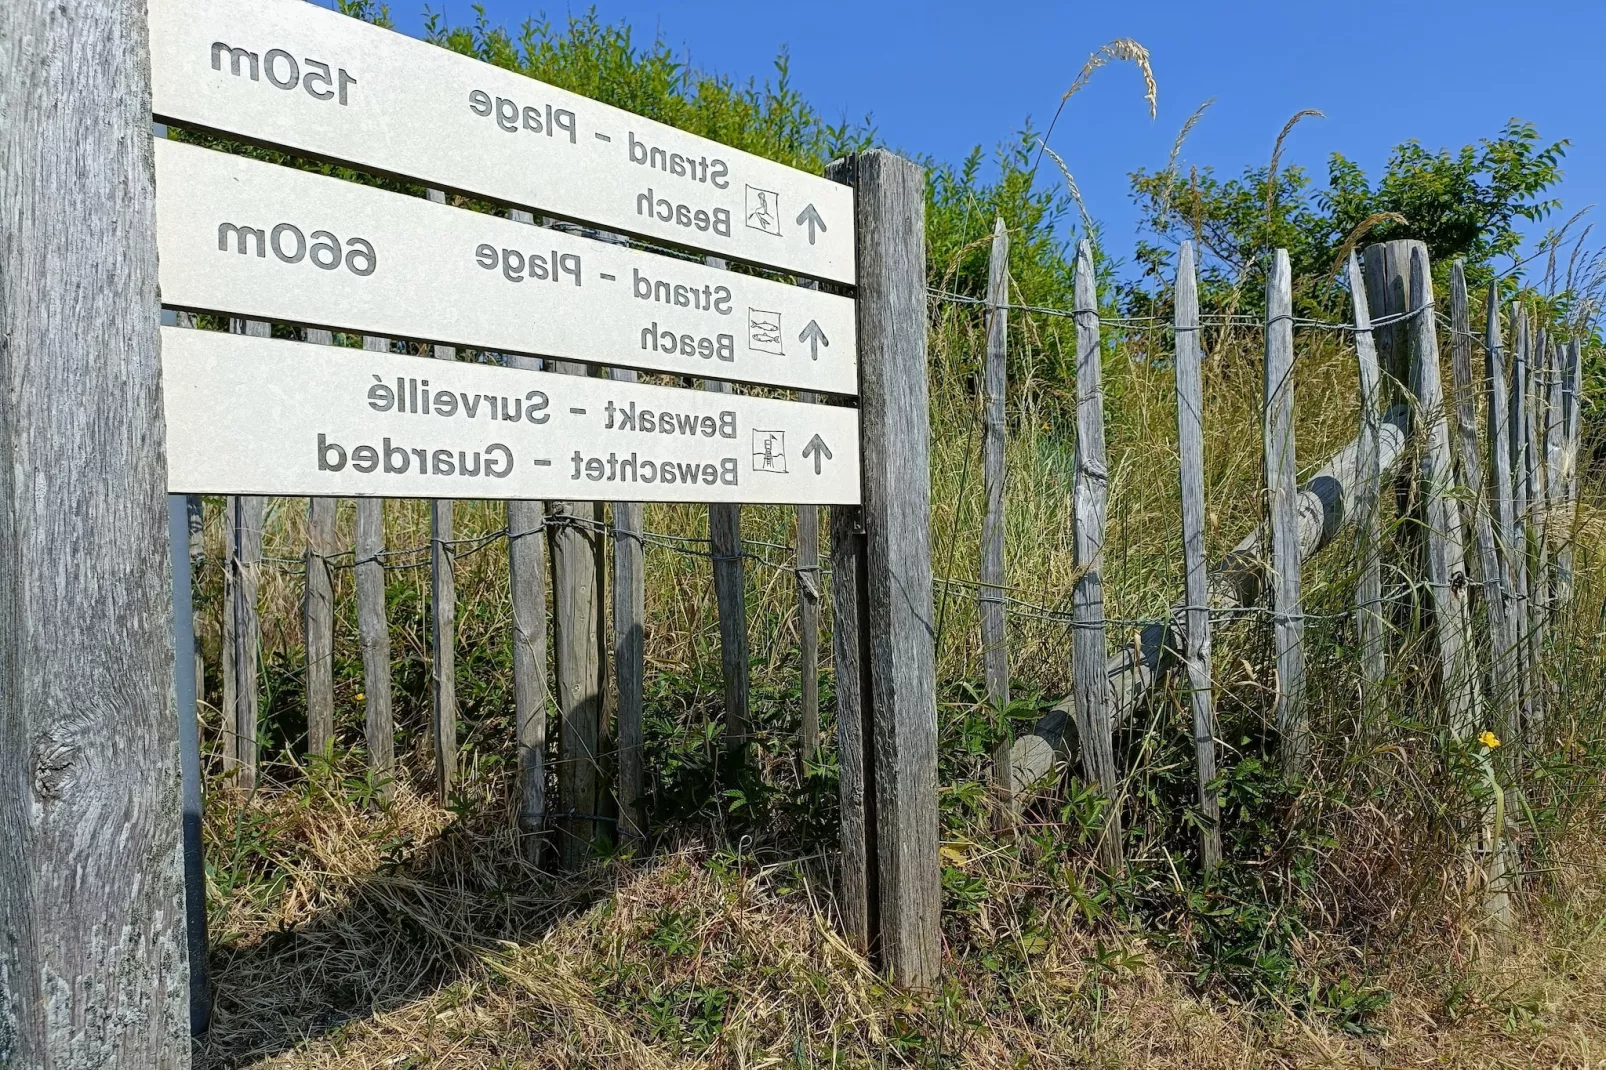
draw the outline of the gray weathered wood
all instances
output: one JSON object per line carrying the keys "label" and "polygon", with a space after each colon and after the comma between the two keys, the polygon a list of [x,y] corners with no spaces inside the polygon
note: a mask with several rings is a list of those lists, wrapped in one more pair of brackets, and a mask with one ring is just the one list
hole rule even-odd
{"label": "gray weathered wood", "polygon": [[[740,529],[740,506],[732,503],[715,503],[708,506],[710,544],[720,637],[726,744],[727,754],[740,761],[752,742],[749,709],[749,641],[745,610],[745,580]],[[704,387],[712,392],[731,393],[730,383],[708,379]]]}
{"label": "gray weathered wood", "polygon": [[[365,742],[368,755],[368,767],[382,800],[387,801],[393,796],[394,764],[394,724],[391,691],[391,649],[386,601],[386,582],[382,556],[385,549],[382,498],[358,498],[354,557],[358,615],[359,642],[363,660],[365,716]],[[390,340],[377,336],[364,336],[364,350],[389,353]]]}
{"label": "gray weathered wood", "polygon": [[1578,473],[1581,426],[1582,378],[1580,341],[1575,338],[1567,346],[1563,374],[1562,452],[1560,470],[1561,491],[1558,518],[1559,523],[1555,594],[1558,612],[1571,613],[1571,602],[1575,577],[1574,557],[1577,528]]}
{"label": "gray weathered wood", "polygon": [[[309,756],[329,755],[334,739],[333,645],[334,606],[333,581],[330,560],[337,553],[336,536],[337,499],[312,497],[308,504],[308,537],[304,560],[305,581],[303,607],[304,644],[306,653],[305,692],[307,711],[307,752]],[[332,346],[334,340],[331,331],[309,327],[304,332],[305,342]]]}
{"label": "gray weathered wood", "polygon": [[830,512],[833,618],[832,638],[836,683],[841,829],[840,913],[850,942],[863,953],[878,945],[880,928],[877,827],[874,808],[877,761],[874,735],[869,726],[872,703],[866,581],[866,537],[862,507],[833,507]]}
{"label": "gray weathered wood", "polygon": [[1073,545],[1075,564],[1080,572],[1073,591],[1073,689],[1084,776],[1106,794],[1108,806],[1098,854],[1107,867],[1119,870],[1123,852],[1120,780],[1115,764],[1108,681],[1104,673],[1107,650],[1102,578],[1103,552],[1108,491],[1108,469],[1104,428],[1100,329],[1090,241],[1079,242],[1074,279],[1074,309],[1077,339],[1076,380],[1077,443],[1073,495]]}
{"label": "gray weathered wood", "polygon": [[1547,631],[1561,607],[1557,595],[1558,582],[1556,549],[1552,544],[1559,543],[1565,533],[1561,512],[1565,494],[1562,471],[1564,461],[1565,407],[1565,386],[1567,346],[1553,337],[1549,340],[1546,367],[1546,417],[1544,425],[1545,496],[1546,608],[1545,619]]}
{"label": "gray weathered wood", "polygon": [[[259,680],[261,645],[259,606],[262,548],[266,499],[258,496],[239,496],[228,499],[232,510],[229,562],[232,595],[225,610],[232,616],[230,661],[233,671],[233,699],[232,720],[236,785],[248,791],[256,788],[258,773]],[[231,332],[260,337],[271,337],[270,324],[260,321],[231,319]]]}
{"label": "gray weathered wood", "polygon": [[[1187,600],[1172,604],[1164,621],[1143,626],[1133,643],[1124,643],[1111,654],[1104,667],[1111,691],[1114,724],[1123,726],[1148,699],[1175,666],[1173,652],[1183,648]],[[1355,495],[1359,480],[1359,438],[1348,443],[1300,488],[1298,509],[1299,545],[1302,562],[1328,546],[1355,512]],[[1268,563],[1269,526],[1263,521],[1213,566],[1209,575],[1208,604],[1212,612],[1242,610],[1259,605],[1270,581]],[[1039,784],[1071,751],[1067,732],[1075,698],[1067,696],[1040,718],[1032,731],[1018,738],[1012,756],[1018,792]],[[1399,463],[1406,443],[1409,410],[1399,405],[1385,413],[1379,435],[1379,470],[1387,475]]]}
{"label": "gray weathered wood", "polygon": [[[454,530],[453,502],[448,499],[433,499],[431,503],[431,650],[432,721],[437,795],[444,805],[455,789],[459,771],[457,754],[458,710],[455,675],[456,603],[455,566],[453,552]],[[455,361],[458,355],[455,346],[431,346],[434,359]],[[429,200],[439,203],[447,202],[445,191],[430,189],[427,194]]]}
{"label": "gray weathered wood", "polygon": [[[505,503],[509,542],[509,578],[513,620],[513,659],[515,726],[518,755],[517,778],[517,822],[523,853],[531,862],[540,862],[547,850],[547,705],[549,694],[547,667],[547,588],[543,502],[530,500],[511,500]],[[523,370],[541,370],[538,358],[509,354],[503,358],[508,367]],[[533,213],[517,209],[509,211],[509,219],[531,225],[536,222]]]}
{"label": "gray weathered wood", "polygon": [[0,5],[0,370],[5,402],[0,411],[0,756],[0,1065],[25,1070],[132,1067],[172,1070],[190,1065],[189,1001],[181,843],[180,767],[175,708],[164,439],[160,385],[148,39],[144,4],[86,0],[67,5],[17,0]]}
{"label": "gray weathered wood", "polygon": [[1516,538],[1514,514],[1504,352],[1501,328],[1498,284],[1492,282],[1486,301],[1484,356],[1486,423],[1489,438],[1487,460],[1490,482],[1488,499],[1499,553],[1497,591],[1484,593],[1486,597],[1498,597],[1502,604],[1503,631],[1490,637],[1494,647],[1491,669],[1492,696],[1496,718],[1496,731],[1502,740],[1517,738],[1522,699],[1521,666],[1519,659],[1519,606],[1512,568],[1512,550]]}
{"label": "gray weathered wood", "polygon": [[1543,328],[1534,331],[1529,355],[1527,393],[1526,441],[1528,586],[1528,646],[1531,723],[1534,731],[1545,722],[1549,693],[1544,654],[1549,596],[1546,515],[1548,489],[1546,484],[1547,468],[1545,457],[1546,393],[1548,338]]}
{"label": "gray weathered wood", "polygon": [[1182,657],[1188,676],[1201,815],[1206,823],[1201,833],[1201,862],[1206,871],[1216,868],[1222,858],[1218,794],[1213,784],[1216,776],[1215,724],[1211,656],[1211,638],[1205,534],[1205,517],[1202,358],[1194,247],[1186,240],[1180,248],[1175,293],[1175,364],[1186,607]]}
{"label": "gray weathered wood", "polygon": [[985,361],[983,377],[983,481],[986,506],[981,537],[979,610],[987,701],[1000,714],[1002,734],[994,753],[994,784],[1003,799],[1006,812],[1012,808],[1013,776],[1009,763],[1012,738],[1007,717],[1010,672],[1005,615],[1005,473],[1007,365],[1008,269],[1009,237],[1001,216],[996,220],[989,260]]}
{"label": "gray weathered wood", "polygon": [[[553,591],[553,632],[555,688],[560,725],[557,779],[560,811],[549,818],[558,838],[559,863],[566,869],[577,869],[610,839],[609,814],[612,802],[604,760],[606,737],[604,630],[604,529],[601,505],[595,502],[549,501],[547,526]],[[586,365],[557,361],[550,365],[558,373],[586,375]]]}
{"label": "gray weathered wood", "polygon": [[1294,361],[1290,264],[1286,249],[1277,249],[1268,279],[1263,422],[1264,466],[1271,553],[1273,627],[1277,675],[1274,717],[1281,736],[1281,760],[1285,771],[1294,774],[1305,772],[1310,746],[1310,731],[1306,706],[1304,635],[1297,509],[1296,445],[1293,418],[1294,387],[1293,372]]}
{"label": "gray weathered wood", "polygon": [[1491,647],[1490,668],[1490,698],[1497,721],[1508,716],[1508,706],[1514,699],[1507,612],[1507,588],[1495,530],[1495,510],[1486,491],[1483,471],[1485,454],[1479,440],[1476,414],[1478,387],[1474,380],[1472,348],[1474,343],[1463,263],[1457,259],[1452,266],[1449,295],[1455,436],[1460,483],[1464,490],[1462,505],[1471,521],[1476,552],[1471,560],[1473,577],[1480,585]]}
{"label": "gray weathered wood", "polygon": [[[544,519],[542,502],[530,500],[510,500],[505,503],[509,548],[509,583],[513,622],[512,645],[516,745],[518,757],[515,791],[517,823],[523,853],[532,863],[541,861],[546,852],[547,792],[547,705],[549,690],[547,670],[547,600],[546,555],[543,540]],[[540,362],[535,358],[508,354],[503,358],[508,367],[526,370],[539,370]]]}
{"label": "gray weathered wood", "polygon": [[1385,674],[1385,641],[1381,565],[1381,471],[1378,458],[1382,416],[1380,372],[1371,323],[1370,307],[1359,259],[1353,251],[1348,259],[1347,272],[1355,323],[1354,342],[1356,348],[1360,406],[1359,469],[1355,495],[1358,572],[1356,591],[1356,623],[1363,681],[1368,685],[1367,701],[1370,705]]}
{"label": "gray weathered wood", "polygon": [[[190,553],[190,567],[192,577],[201,575],[206,565],[205,526],[205,507],[203,495],[187,495],[186,500],[187,523]],[[206,690],[205,654],[203,648],[202,637],[205,633],[205,620],[201,603],[193,602],[193,617],[191,632],[194,642],[194,676],[196,683],[198,700],[203,701]]]}
{"label": "gray weathered wood", "polygon": [[303,610],[304,636],[306,651],[307,753],[312,756],[330,755],[334,740],[333,652],[334,597],[330,561],[338,551],[336,543],[336,498],[309,499],[308,541],[305,556],[306,577]]}
{"label": "gray weathered wood", "polygon": [[1482,727],[1482,706],[1477,667],[1471,642],[1468,581],[1446,401],[1442,386],[1432,284],[1426,247],[1417,241],[1410,250],[1409,291],[1413,330],[1413,390],[1417,398],[1423,447],[1420,471],[1426,543],[1426,577],[1433,608],[1441,687],[1449,724],[1463,738],[1472,738]]}
{"label": "gray weathered wood", "polygon": [[1531,416],[1528,381],[1532,342],[1526,310],[1519,304],[1512,305],[1514,343],[1509,390],[1508,423],[1512,486],[1513,534],[1508,546],[1508,566],[1511,571],[1514,596],[1513,631],[1517,641],[1522,732],[1534,719],[1535,686],[1529,589],[1529,504],[1532,489],[1529,448],[1529,427]]}
{"label": "gray weathered wood", "polygon": [[[864,874],[844,877],[846,910],[859,910],[847,888],[856,882],[874,907],[866,912],[866,941],[897,984],[923,989],[936,981],[941,959],[934,623],[929,532],[929,408],[926,354],[925,175],[918,165],[878,149],[830,164],[828,177],[856,186],[863,505],[857,510],[833,510],[833,570],[838,629],[845,631],[865,662],[855,688],[852,656],[843,661],[844,641],[837,641],[840,707],[845,751],[865,739],[866,766],[855,771],[845,756],[842,767],[844,869],[863,853]],[[865,819],[851,816],[856,805]]]}
{"label": "gray weathered wood", "polygon": [[238,512],[238,501],[233,495],[223,500],[223,525],[222,594],[220,636],[220,675],[221,679],[220,738],[224,773],[233,782],[239,763],[239,739],[236,727],[236,691],[237,675],[235,667],[236,642],[234,605],[236,596],[235,551],[235,519]]}
{"label": "gray weathered wood", "polygon": [[[618,777],[619,832],[622,838],[642,839],[646,832],[645,806],[646,788],[644,743],[645,601],[643,505],[635,502],[617,502],[612,505],[614,567],[613,578],[614,654],[617,693]],[[614,368],[611,376],[618,381],[635,382],[638,377],[634,370]]]}
{"label": "gray weathered wood", "polygon": [[[817,760],[820,742],[819,695],[819,631],[823,582],[820,567],[820,509],[816,506],[799,506],[796,510],[796,545],[794,557],[798,591],[799,625],[800,714],[799,747],[800,770],[805,776],[809,764]],[[819,399],[812,393],[804,392],[799,394],[799,401],[816,404]]]}

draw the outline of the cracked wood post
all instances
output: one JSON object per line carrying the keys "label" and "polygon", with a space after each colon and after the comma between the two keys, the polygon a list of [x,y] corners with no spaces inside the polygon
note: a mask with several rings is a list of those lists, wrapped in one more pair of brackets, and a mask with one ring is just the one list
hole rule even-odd
{"label": "cracked wood post", "polygon": [[1355,320],[1354,341],[1356,349],[1361,414],[1359,468],[1355,495],[1358,572],[1356,595],[1356,623],[1363,679],[1368,687],[1366,701],[1372,705],[1385,675],[1385,644],[1381,565],[1381,474],[1378,457],[1381,428],[1381,382],[1368,298],[1358,256],[1352,251],[1348,260],[1347,273]]}
{"label": "cracked wood post", "polygon": [[1568,344],[1563,372],[1563,401],[1560,517],[1566,526],[1558,550],[1556,577],[1556,597],[1559,609],[1570,613],[1574,579],[1574,553],[1578,534],[1577,523],[1578,470],[1581,426],[1582,380],[1580,341],[1575,338]]}
{"label": "cracked wood post", "polygon": [[[225,500],[229,515],[226,527],[228,536],[226,594],[224,612],[228,617],[226,633],[229,649],[227,662],[232,679],[230,710],[223,715],[232,728],[226,737],[225,768],[233,770],[235,784],[248,792],[256,787],[258,774],[259,675],[261,638],[258,602],[266,499],[260,496],[231,496]],[[230,332],[270,339],[272,326],[265,321],[230,319]]]}
{"label": "cracked wood post", "polygon": [[1080,572],[1073,591],[1073,690],[1084,777],[1103,791],[1108,805],[1098,855],[1111,872],[1122,869],[1123,840],[1121,787],[1113,750],[1113,730],[1108,679],[1104,672],[1107,650],[1102,574],[1108,487],[1108,477],[1103,408],[1100,328],[1090,242],[1079,242],[1075,270],[1073,307],[1077,337],[1076,382],[1077,443],[1073,493],[1074,503],[1073,544],[1075,563]]}
{"label": "cracked wood post", "polygon": [[[560,812],[548,816],[556,835],[561,867],[576,870],[592,857],[594,849],[611,841],[607,824],[612,803],[604,760],[606,741],[604,595],[604,529],[601,503],[586,501],[553,501],[547,502],[549,557],[552,572],[554,680],[560,722],[557,779]],[[554,360],[549,367],[560,374],[587,375],[586,364]]]}
{"label": "cracked wood post", "polygon": [[[612,508],[614,569],[613,580],[614,656],[617,693],[618,779],[619,833],[621,837],[639,841],[646,835],[644,745],[644,633],[645,619],[643,505],[638,502],[614,502]],[[615,381],[636,382],[639,376],[635,370],[616,368],[611,373]]]}
{"label": "cracked wood post", "polygon": [[1293,421],[1294,363],[1290,261],[1286,249],[1277,249],[1267,281],[1263,420],[1264,472],[1270,537],[1273,626],[1276,669],[1275,721],[1280,735],[1280,757],[1285,774],[1296,775],[1307,771],[1310,745],[1306,692],[1301,575],[1302,557],[1298,541],[1296,451]]}
{"label": "cracked wood post", "polygon": [[1547,493],[1545,483],[1545,463],[1542,451],[1545,415],[1543,384],[1547,351],[1546,332],[1542,329],[1531,329],[1525,392],[1525,457],[1526,507],[1524,519],[1526,524],[1528,633],[1527,654],[1529,663],[1531,732],[1545,722],[1549,694],[1543,656],[1545,633],[1544,621],[1548,599],[1546,579],[1547,553],[1544,509]]}
{"label": "cracked wood post", "polygon": [[994,786],[1000,801],[1000,822],[1011,823],[1015,808],[1010,755],[1012,736],[1007,715],[1010,671],[1004,602],[1005,574],[1005,460],[1006,432],[1008,267],[1009,237],[1001,216],[996,220],[989,260],[985,363],[983,379],[983,474],[986,509],[982,530],[980,569],[980,621],[987,699],[1000,719],[1001,735],[994,752]]}
{"label": "cracked wood post", "polygon": [[[1473,339],[1463,261],[1453,262],[1450,281],[1450,315],[1452,374],[1454,383],[1455,427],[1461,485],[1466,489],[1464,506],[1471,514],[1476,554],[1471,561],[1477,566],[1474,575],[1481,586],[1483,604],[1491,645],[1490,670],[1491,698],[1497,723],[1504,724],[1515,696],[1510,660],[1512,646],[1508,624],[1509,584],[1499,552],[1495,528],[1494,494],[1486,493],[1483,467],[1485,454],[1478,436],[1476,405],[1478,390],[1473,378]],[[1497,306],[1491,306],[1491,313],[1498,319]]]}
{"label": "cracked wood post", "polygon": [[[450,800],[458,779],[458,708],[455,681],[456,601],[455,564],[453,556],[454,518],[453,502],[449,499],[433,499],[430,505],[431,527],[431,670],[433,730],[437,795],[443,805]],[[458,355],[455,346],[431,346],[434,359],[455,361]],[[429,201],[446,204],[444,191],[427,190]]]}
{"label": "cracked wood post", "polygon": [[[308,532],[304,563],[303,627],[306,658],[305,695],[307,710],[307,733],[306,750],[309,757],[330,755],[334,739],[333,648],[334,598],[330,558],[337,553],[336,540],[337,498],[315,497],[308,500]],[[312,344],[333,345],[333,335],[325,329],[305,329],[305,340]]]}
{"label": "cracked wood post", "polygon": [[1180,249],[1175,290],[1175,367],[1179,444],[1182,535],[1185,578],[1185,625],[1181,655],[1188,674],[1201,815],[1206,823],[1201,830],[1201,863],[1206,872],[1220,864],[1222,849],[1219,822],[1219,798],[1212,783],[1216,776],[1215,724],[1211,656],[1211,638],[1205,534],[1205,517],[1202,358],[1194,248],[1192,242],[1184,241]]}
{"label": "cracked wood post", "polygon": [[925,177],[921,166],[877,149],[834,161],[826,176],[855,187],[858,278],[856,312],[860,355],[862,506],[832,509],[832,550],[842,807],[842,912],[850,937],[902,986],[928,989],[937,979],[941,961],[939,836],[934,628],[929,530],[929,408],[926,349]]}
{"label": "cracked wood post", "polygon": [[[799,663],[801,679],[799,749],[799,776],[806,776],[809,765],[817,760],[820,743],[819,700],[819,645],[820,613],[823,583],[820,561],[820,509],[817,505],[796,506],[796,548],[794,558],[799,600]],[[797,399],[804,403],[818,403],[821,399],[811,392],[800,392]]]}
{"label": "cracked wood post", "polygon": [[[386,583],[382,557],[384,552],[383,499],[365,497],[357,499],[354,553],[359,639],[363,663],[365,714],[365,738],[370,776],[377,786],[379,799],[388,802],[394,795],[394,725],[391,692],[390,640],[386,602]],[[362,347],[367,351],[389,353],[389,339],[365,334]]]}
{"label": "cracked wood post", "polygon": [[1492,281],[1486,302],[1487,314],[1484,341],[1485,402],[1488,437],[1488,466],[1491,479],[1489,497],[1499,559],[1498,563],[1504,628],[1495,647],[1492,673],[1499,739],[1516,740],[1521,717],[1522,677],[1519,640],[1521,611],[1513,572],[1513,548],[1516,543],[1504,349],[1501,330],[1498,284]]}
{"label": "cracked wood post", "polygon": [[[726,754],[738,764],[744,762],[752,741],[749,711],[749,643],[745,609],[745,571],[743,566],[740,527],[741,505],[733,503],[712,503],[707,506],[714,582],[720,638]],[[716,393],[731,394],[731,384],[722,381],[705,380],[705,389]]]}
{"label": "cracked wood post", "polygon": [[1564,383],[1567,346],[1551,337],[1548,348],[1543,454],[1545,463],[1545,540],[1546,566],[1544,574],[1546,594],[1545,619],[1547,632],[1559,609],[1557,560],[1551,544],[1562,534],[1560,520],[1564,492],[1562,472],[1564,443]]}
{"label": "cracked wood post", "polygon": [[7,402],[0,410],[0,600],[0,755],[0,1008],[0,1067],[189,1067],[189,1000],[181,842],[181,778],[174,682],[165,445],[159,378],[158,301],[147,27],[143,4],[82,0],[69,5],[15,0],[0,6],[0,202],[7,223],[0,249],[0,372]]}

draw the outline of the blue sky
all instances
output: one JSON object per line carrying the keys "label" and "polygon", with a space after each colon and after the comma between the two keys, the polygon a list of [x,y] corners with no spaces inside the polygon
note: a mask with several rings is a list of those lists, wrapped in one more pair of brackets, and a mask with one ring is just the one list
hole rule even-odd
{"label": "blue sky", "polygon": [[[742,77],[768,77],[779,48],[789,49],[794,85],[829,118],[871,116],[884,142],[905,151],[956,162],[975,144],[990,149],[1031,117],[1043,125],[1090,52],[1114,37],[1131,36],[1149,48],[1159,88],[1158,119],[1149,120],[1140,75],[1127,63],[1105,68],[1069,105],[1051,141],[1075,174],[1089,209],[1105,226],[1109,251],[1129,249],[1137,232],[1125,175],[1135,167],[1162,167],[1179,127],[1203,100],[1217,100],[1183,147],[1183,165],[1213,165],[1226,174],[1268,159],[1280,126],[1300,108],[1318,108],[1327,118],[1305,120],[1291,136],[1283,158],[1324,176],[1327,153],[1340,150],[1375,175],[1393,145],[1413,137],[1429,147],[1459,146],[1494,133],[1511,116],[1534,121],[1546,139],[1571,138],[1561,195],[1570,211],[1601,200],[1606,188],[1606,125],[1600,117],[1599,50],[1606,41],[1606,0],[1509,1],[1363,0],[1349,5],[1265,0],[1119,0],[964,4],[821,0],[813,2],[601,0],[595,6],[603,21],[629,23],[642,41],[659,35],[698,67]],[[527,0],[484,0],[490,21],[511,26],[543,13],[555,22],[586,9]],[[389,0],[399,29],[421,32],[423,3]],[[454,25],[474,17],[468,0],[430,0]]]}

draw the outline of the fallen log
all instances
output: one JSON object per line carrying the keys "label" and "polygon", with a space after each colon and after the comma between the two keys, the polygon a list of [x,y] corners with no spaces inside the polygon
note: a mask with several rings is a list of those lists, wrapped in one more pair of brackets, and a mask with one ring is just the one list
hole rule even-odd
{"label": "fallen log", "polygon": [[[1115,727],[1123,726],[1178,662],[1185,622],[1185,600],[1171,605],[1165,620],[1146,625],[1132,643],[1125,644],[1107,659],[1106,669]],[[1298,502],[1298,538],[1302,564],[1328,545],[1348,519],[1359,476],[1359,438],[1342,447],[1300,490]],[[1211,569],[1208,582],[1208,605],[1212,612],[1251,608],[1257,603],[1267,586],[1269,562],[1265,547],[1269,529],[1264,521]],[[1032,731],[1017,738],[1010,751],[1016,792],[1030,790],[1070,758],[1074,700],[1068,695],[1041,717]],[[1403,454],[1410,418],[1408,407],[1398,406],[1387,413],[1379,430],[1379,470],[1389,472]]]}

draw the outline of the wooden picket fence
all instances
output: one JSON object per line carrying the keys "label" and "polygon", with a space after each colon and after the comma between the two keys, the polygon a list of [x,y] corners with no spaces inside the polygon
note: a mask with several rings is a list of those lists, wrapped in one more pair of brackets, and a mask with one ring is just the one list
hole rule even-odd
{"label": "wooden picket fence", "polygon": [[[1205,867],[1221,861],[1212,624],[1254,614],[1271,624],[1276,686],[1273,707],[1285,771],[1299,776],[1311,759],[1302,566],[1351,526],[1357,558],[1352,627],[1369,702],[1382,687],[1389,665],[1381,509],[1384,476],[1409,462],[1416,498],[1401,544],[1431,609],[1433,662],[1446,721],[1462,739],[1491,726],[1501,739],[1520,739],[1543,720],[1547,696],[1542,661],[1551,616],[1569,601],[1574,577],[1569,523],[1577,500],[1581,389],[1579,347],[1534,330],[1524,309],[1489,292],[1485,330],[1474,332],[1462,266],[1453,265],[1446,317],[1435,303],[1426,249],[1416,242],[1388,242],[1351,256],[1346,268],[1354,319],[1345,325],[1304,323],[1294,316],[1288,254],[1278,250],[1270,265],[1266,306],[1263,410],[1264,503],[1262,523],[1213,566],[1206,557],[1201,313],[1191,243],[1179,250],[1173,325],[1184,588],[1164,618],[1147,623],[1136,642],[1111,651],[1103,593],[1108,477],[1100,364],[1101,324],[1089,245],[1078,248],[1074,295],[1077,438],[1074,495],[1076,585],[1062,623],[1071,631],[1072,693],[1030,732],[1000,742],[993,756],[1002,823],[1075,756],[1085,779],[1113,795],[1121,789],[1115,734],[1170,674],[1179,672],[1192,719]],[[645,528],[639,503],[507,502],[517,763],[515,812],[531,857],[553,841],[564,865],[579,865],[600,839],[643,837],[648,755],[643,754]],[[985,360],[981,386],[983,499],[977,601],[987,702],[1002,710],[1010,701],[1011,657],[1006,620],[1016,602],[1005,577],[1008,232],[997,224],[985,301]],[[262,560],[263,499],[227,498],[223,689],[225,766],[242,787],[255,783],[261,625],[255,608]],[[1361,415],[1355,438],[1299,486],[1293,422],[1295,327],[1340,328],[1353,338]],[[390,634],[384,596],[383,502],[357,503],[355,568],[369,763],[379,784],[394,777]],[[740,506],[710,505],[708,555],[718,611],[726,743],[737,758],[750,742],[747,616]],[[322,754],[333,742],[333,568],[346,549],[335,546],[334,502],[309,500],[303,623],[306,646],[307,750]],[[437,792],[446,800],[458,781],[452,502],[431,503],[431,703]],[[801,650],[801,758],[818,753],[821,606],[825,593],[818,507],[797,507],[793,563]],[[1099,854],[1109,867],[1121,866],[1120,806],[1110,806]],[[548,768],[547,702],[557,710],[556,770]],[[1448,323],[1450,382],[1441,381],[1440,319]],[[1482,861],[1493,872],[1506,863],[1498,843],[1481,843]],[[266,334],[267,324],[235,322],[236,332]],[[550,370],[585,375],[585,366],[552,362]],[[388,339],[366,338],[368,349],[390,349]]]}

